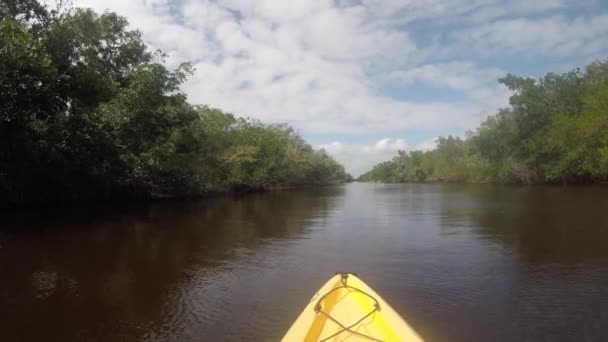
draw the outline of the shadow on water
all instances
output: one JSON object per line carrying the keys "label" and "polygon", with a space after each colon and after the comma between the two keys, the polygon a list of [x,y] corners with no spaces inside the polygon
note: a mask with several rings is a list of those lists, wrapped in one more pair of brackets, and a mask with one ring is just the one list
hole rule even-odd
{"label": "shadow on water", "polygon": [[455,217],[459,219],[468,220],[472,231],[481,238],[507,245],[521,258],[527,263],[541,264],[546,263],[575,264],[579,262],[589,262],[593,260],[605,260],[608,256],[608,191],[608,187],[557,187],[543,186],[533,187],[464,186],[453,185],[442,187],[443,210],[448,222]]}
{"label": "shadow on water", "polygon": [[343,190],[338,187],[322,190],[277,192],[204,200],[196,202],[171,202],[115,208],[108,207],[64,209],[58,212],[25,212],[3,217],[3,228],[0,232],[0,329],[0,340],[41,340],[51,336],[56,340],[163,340],[183,334],[181,321],[186,321],[183,302],[199,300],[199,304],[186,304],[198,306],[198,315],[204,314],[207,297],[181,299],[183,288],[196,277],[202,278],[222,270],[232,259],[246,258],[248,254],[275,240],[305,237],[307,228],[319,214],[331,209]]}
{"label": "shadow on water", "polygon": [[[512,187],[447,185],[441,188],[441,232],[446,235],[471,234],[478,239],[491,242],[500,248],[492,253],[485,252],[483,257],[492,260],[491,255],[500,256],[491,262],[486,274],[478,274],[479,279],[489,279],[486,283],[491,292],[480,296],[477,311],[488,316],[498,315],[499,320],[511,321],[508,325],[502,323],[494,329],[498,334],[493,338],[508,340],[596,340],[601,336],[605,336],[605,326],[608,322],[608,232],[608,187]],[[455,334],[472,338],[479,332],[472,331]],[[478,316],[477,321],[485,319]]]}

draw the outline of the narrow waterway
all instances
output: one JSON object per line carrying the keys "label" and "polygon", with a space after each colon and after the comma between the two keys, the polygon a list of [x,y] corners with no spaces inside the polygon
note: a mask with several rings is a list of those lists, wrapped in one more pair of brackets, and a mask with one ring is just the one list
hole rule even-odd
{"label": "narrow waterway", "polygon": [[60,210],[3,213],[0,222],[0,341],[62,340],[67,341],[278,341],[316,290],[336,271],[353,271],[374,288],[427,339],[433,341],[493,340],[498,341],[537,340],[608,341],[608,187],[505,187],[484,185],[356,184],[303,191],[286,191],[185,202],[167,202],[135,206],[74,207]]}

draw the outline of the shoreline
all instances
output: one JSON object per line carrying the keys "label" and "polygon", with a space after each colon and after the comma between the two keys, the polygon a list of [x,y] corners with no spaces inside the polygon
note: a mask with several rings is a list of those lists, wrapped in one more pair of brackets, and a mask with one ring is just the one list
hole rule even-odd
{"label": "shoreline", "polygon": [[486,180],[488,181],[456,181],[434,180],[428,181],[411,181],[397,182],[375,181],[355,181],[359,183],[382,184],[464,184],[483,184],[499,186],[508,186],[529,187],[540,186],[563,187],[589,187],[593,186],[608,187],[608,182],[600,182],[566,183],[567,184],[559,183],[533,183],[527,184],[519,182],[497,182]]}
{"label": "shoreline", "polygon": [[228,189],[216,188],[203,192],[195,194],[175,194],[171,195],[161,194],[157,194],[145,197],[127,196],[120,196],[104,198],[94,198],[52,199],[35,202],[15,203],[0,201],[0,213],[12,212],[16,212],[24,210],[50,210],[60,208],[77,207],[90,207],[112,205],[138,205],[167,202],[192,201],[215,198],[244,196],[249,195],[285,191],[321,188],[348,184],[336,182],[337,183],[281,186],[271,186],[263,188],[254,188]]}

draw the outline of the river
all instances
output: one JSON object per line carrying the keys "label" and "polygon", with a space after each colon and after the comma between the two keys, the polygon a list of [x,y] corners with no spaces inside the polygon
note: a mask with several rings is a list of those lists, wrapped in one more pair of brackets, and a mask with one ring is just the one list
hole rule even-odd
{"label": "river", "polygon": [[0,341],[60,340],[65,341],[269,341],[279,340],[315,291],[336,271],[353,271],[382,295],[425,338],[432,341],[515,340],[608,341],[608,187],[508,187],[485,185],[405,184],[395,185],[353,183],[345,186],[206,199],[194,202],[180,201],[127,206],[122,204],[2,214],[0,234]]}

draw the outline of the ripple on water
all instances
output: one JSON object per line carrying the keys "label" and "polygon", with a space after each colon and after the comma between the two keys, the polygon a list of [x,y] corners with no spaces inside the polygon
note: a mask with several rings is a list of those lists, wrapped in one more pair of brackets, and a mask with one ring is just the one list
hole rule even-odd
{"label": "ripple on water", "polygon": [[608,235],[604,223],[608,221],[607,192],[593,188],[582,192],[576,189],[528,188],[423,185],[385,185],[351,184],[345,187],[322,189],[315,192],[288,192],[206,201],[194,205],[165,203],[143,208],[75,223],[59,222],[68,228],[46,229],[48,221],[32,222],[32,231],[24,234],[0,232],[0,261],[19,260],[0,265],[3,272],[0,299],[0,314],[0,340],[38,340],[41,333],[68,341],[92,340],[149,341],[278,341],[312,295],[335,271],[355,271],[430,340],[468,341],[487,340],[511,341],[528,340],[608,340]]}

